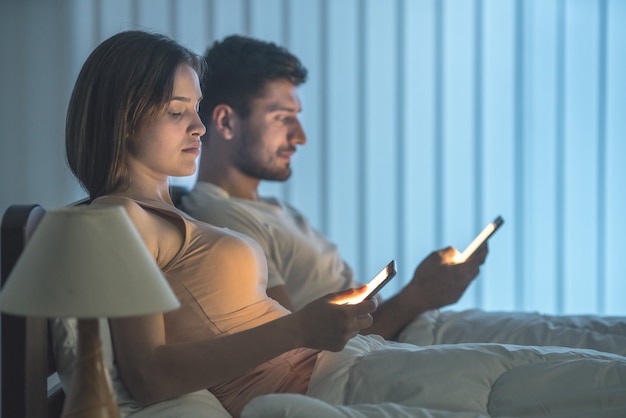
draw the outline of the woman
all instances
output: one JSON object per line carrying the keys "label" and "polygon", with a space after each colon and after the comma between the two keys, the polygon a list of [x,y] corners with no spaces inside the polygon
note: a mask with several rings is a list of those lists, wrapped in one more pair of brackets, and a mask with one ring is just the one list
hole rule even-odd
{"label": "woman", "polygon": [[[110,320],[115,354],[121,377],[132,396],[144,405],[206,388],[215,394],[232,415],[238,416],[246,403],[261,394],[283,392],[306,393],[336,404],[377,403],[396,401],[413,406],[490,414],[519,416],[563,413],[593,411],[589,416],[603,416],[597,411],[609,405],[612,413],[626,412],[626,357],[589,351],[492,345],[466,345],[421,347],[386,342],[376,337],[353,337],[371,324],[376,302],[370,299],[354,306],[337,304],[343,298],[364,292],[365,288],[329,295],[313,302],[297,312],[291,313],[266,296],[267,264],[260,246],[246,236],[196,221],[174,208],[169,194],[168,177],[193,175],[205,130],[197,113],[202,96],[198,78],[201,64],[194,54],[165,36],[130,30],[113,36],[97,47],[86,61],[76,82],[67,113],[66,150],[69,167],[88,192],[94,205],[123,205],[180,301],[182,307],[170,313]],[[576,392],[569,386],[576,381]]]}
{"label": "woman", "polygon": [[208,387],[233,414],[237,415],[247,400],[261,393],[278,392],[305,392],[319,350],[341,350],[347,341],[373,320],[369,314],[377,307],[372,300],[355,306],[341,306],[331,303],[331,297],[320,300],[293,315],[265,295],[266,264],[263,253],[256,243],[243,235],[195,221],[174,208],[169,194],[168,177],[193,175],[205,128],[197,113],[201,95],[198,77],[201,62],[194,54],[166,37],[137,31],[116,34],[96,48],[87,60],[78,77],[68,110],[66,134],[67,160],[73,172],[88,192],[94,205],[123,205],[181,302],[182,308],[170,313],[110,321],[115,353],[123,381],[133,396],[143,405]]}

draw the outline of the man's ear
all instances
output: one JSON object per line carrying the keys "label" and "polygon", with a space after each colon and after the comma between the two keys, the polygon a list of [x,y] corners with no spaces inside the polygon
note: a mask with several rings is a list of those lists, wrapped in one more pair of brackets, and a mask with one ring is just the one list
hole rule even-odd
{"label": "man's ear", "polygon": [[226,139],[231,139],[235,135],[233,130],[234,126],[235,112],[229,105],[225,104],[218,104],[214,109],[212,115],[212,119],[216,130],[220,135]]}

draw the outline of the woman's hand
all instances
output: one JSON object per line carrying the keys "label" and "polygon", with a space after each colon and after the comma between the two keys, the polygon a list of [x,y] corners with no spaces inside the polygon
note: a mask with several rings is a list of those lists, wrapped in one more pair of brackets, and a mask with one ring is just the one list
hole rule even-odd
{"label": "woman's hand", "polygon": [[364,301],[354,305],[341,304],[341,300],[347,299],[367,290],[363,287],[356,289],[352,289],[327,295],[308,304],[292,315],[298,320],[305,347],[333,351],[339,351],[343,349],[348,341],[359,333],[361,329],[371,326],[373,322],[371,314],[377,307],[377,301],[373,299]]}

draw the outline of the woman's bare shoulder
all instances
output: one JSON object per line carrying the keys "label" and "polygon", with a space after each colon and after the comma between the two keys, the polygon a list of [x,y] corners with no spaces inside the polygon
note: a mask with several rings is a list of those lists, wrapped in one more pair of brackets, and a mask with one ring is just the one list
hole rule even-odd
{"label": "woman's bare shoulder", "polygon": [[125,210],[133,223],[138,227],[148,219],[151,217],[150,213],[143,208],[137,201],[123,196],[103,196],[96,199],[92,202],[92,206],[122,206]]}
{"label": "woman's bare shoulder", "polygon": [[150,210],[146,210],[140,203],[130,198],[122,196],[104,196],[93,201],[92,205],[117,205],[123,207],[142,238],[148,249],[157,259],[157,263],[161,266],[165,265],[178,251],[182,245],[183,235],[181,231],[170,221]]}

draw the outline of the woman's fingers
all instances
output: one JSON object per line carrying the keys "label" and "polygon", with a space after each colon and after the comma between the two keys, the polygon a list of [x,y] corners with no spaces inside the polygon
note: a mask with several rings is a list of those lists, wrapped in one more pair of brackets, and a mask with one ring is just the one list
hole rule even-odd
{"label": "woman's fingers", "polygon": [[367,293],[368,289],[366,285],[363,285],[357,288],[351,288],[344,291],[339,292],[329,295],[329,301],[334,304],[341,305],[352,304],[353,301],[363,297]]}

